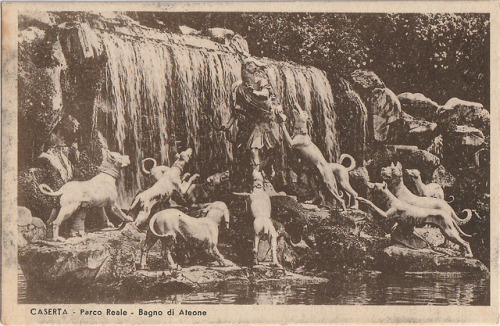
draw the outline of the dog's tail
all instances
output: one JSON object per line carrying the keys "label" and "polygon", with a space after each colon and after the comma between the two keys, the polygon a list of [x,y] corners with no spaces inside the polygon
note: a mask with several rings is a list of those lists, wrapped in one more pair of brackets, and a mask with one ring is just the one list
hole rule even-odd
{"label": "dog's tail", "polygon": [[149,224],[149,230],[157,237],[166,237],[169,235],[164,235],[158,234],[155,230],[155,223],[157,219],[160,215],[161,214],[154,214],[151,218]]}
{"label": "dog's tail", "polygon": [[45,184],[41,184],[38,186],[41,192],[46,195],[53,196],[59,196],[63,194],[63,193],[60,188],[59,190],[55,192],[47,185]]}
{"label": "dog's tail", "polygon": [[458,217],[454,211],[452,209],[452,216],[454,220],[458,225],[462,225],[465,224],[471,220],[473,214],[471,209],[465,209],[461,211],[467,213],[467,215],[466,217],[462,219]]}
{"label": "dog's tail", "polygon": [[350,155],[345,153],[343,154],[341,154],[339,162],[341,163],[339,164],[343,164],[344,159],[347,158],[350,160],[350,166],[345,168],[348,170],[346,171],[352,171],[356,166],[356,162],[354,158]]}
{"label": "dog's tail", "polygon": [[455,198],[453,195],[450,195],[449,198],[450,198],[448,202],[448,200],[444,200],[448,203],[450,203],[454,202]]}
{"label": "dog's tail", "polygon": [[[466,237],[470,238],[473,236],[466,233],[461,229],[456,221],[453,221],[453,224],[454,222],[456,228],[461,235]],[[472,213],[469,214],[472,215]]]}
{"label": "dog's tail", "polygon": [[[150,174],[152,169],[155,167],[157,166],[157,161],[153,158],[144,158],[141,163],[142,171],[146,174]],[[148,161],[152,161],[153,163],[153,165],[151,169],[149,170],[148,171],[145,167],[145,162],[147,162]]]}

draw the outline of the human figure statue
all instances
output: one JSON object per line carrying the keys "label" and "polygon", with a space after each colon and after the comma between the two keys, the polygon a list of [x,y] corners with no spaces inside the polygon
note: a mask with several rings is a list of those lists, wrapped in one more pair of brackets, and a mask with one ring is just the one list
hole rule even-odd
{"label": "human figure statue", "polygon": [[242,79],[232,85],[234,106],[230,120],[223,129],[228,130],[232,127],[236,120],[239,120],[238,127],[236,155],[241,163],[243,157],[250,151],[250,164],[253,171],[264,172],[266,179],[266,187],[269,187],[268,178],[272,175],[273,167],[266,162],[273,153],[272,153],[281,142],[281,135],[280,126],[277,120],[285,120],[281,105],[277,104],[266,74],[263,69],[266,64],[252,57],[249,57],[243,60],[242,71]]}

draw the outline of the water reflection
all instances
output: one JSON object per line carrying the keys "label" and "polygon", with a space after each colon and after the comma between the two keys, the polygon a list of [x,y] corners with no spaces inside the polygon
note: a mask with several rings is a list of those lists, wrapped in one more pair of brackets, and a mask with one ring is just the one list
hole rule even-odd
{"label": "water reflection", "polygon": [[[288,283],[278,281],[262,282],[255,284],[244,284],[240,282],[228,281],[222,284],[214,291],[170,295],[154,298],[143,303],[219,304],[256,304],[261,305],[298,304],[315,305],[319,304],[342,305],[489,305],[490,292],[488,279],[476,279],[474,275],[468,276],[447,275],[443,274],[409,275],[402,275],[398,276],[375,273],[370,273],[354,281],[346,282],[344,280],[337,282],[333,280],[327,284],[315,285],[308,285]],[[30,297],[24,278],[20,272],[19,284],[19,303],[35,302]],[[43,303],[57,302],[57,298],[53,300],[46,299]]]}

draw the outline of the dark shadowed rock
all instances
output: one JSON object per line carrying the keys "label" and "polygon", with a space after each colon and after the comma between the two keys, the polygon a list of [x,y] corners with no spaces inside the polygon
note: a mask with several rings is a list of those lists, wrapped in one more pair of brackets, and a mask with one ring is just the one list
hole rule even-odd
{"label": "dark shadowed rock", "polygon": [[485,139],[484,135],[479,129],[472,127],[464,125],[458,125],[452,133],[450,137],[455,139],[456,143],[462,146],[469,146],[471,147],[480,146],[484,143]]}
{"label": "dark shadowed rock", "polygon": [[367,99],[367,107],[369,115],[371,115],[371,120],[368,127],[369,133],[372,137],[374,139],[378,141],[386,141],[392,124],[401,118],[401,106],[397,97],[389,88],[375,88]]}
{"label": "dark shadowed rock", "polygon": [[465,101],[457,98],[452,98],[438,110],[438,115],[435,121],[442,124],[467,125],[480,129],[485,134],[489,135],[490,121],[490,115],[489,111],[485,109],[481,103]]}
{"label": "dark shadowed rock", "polygon": [[352,83],[354,87],[358,92],[371,91],[376,88],[385,88],[385,84],[373,71],[361,70],[357,70],[350,74]]}
{"label": "dark shadowed rock", "polygon": [[423,176],[424,180],[428,180],[435,170],[440,164],[440,159],[436,156],[424,150],[419,149],[417,146],[401,145],[388,145],[381,147],[373,153],[371,163],[366,167],[370,174],[371,179],[375,181],[380,180],[380,168],[391,165],[391,162],[401,162],[404,169],[419,169]]}
{"label": "dark shadowed rock", "polygon": [[444,166],[440,165],[439,165],[432,175],[432,178],[430,182],[438,183],[439,184],[444,188],[450,188],[454,186],[456,181],[456,178],[450,173],[446,170]]}
{"label": "dark shadowed rock", "polygon": [[439,106],[436,102],[428,98],[424,95],[420,93],[412,93],[406,92],[398,95],[402,110],[407,113],[416,118],[420,118],[425,120],[432,121],[434,117]]}
{"label": "dark shadowed rock", "polygon": [[391,124],[388,137],[388,142],[395,144],[408,145],[414,145],[421,149],[426,149],[430,147],[437,135],[436,126],[438,124],[421,119],[417,119],[405,112],[401,112],[400,118]]}
{"label": "dark shadowed rock", "polygon": [[348,153],[354,157],[358,166],[363,164],[363,160],[367,159],[366,154],[368,135],[368,110],[358,94],[354,91],[351,85],[348,81],[341,79],[338,84],[331,86],[339,88],[334,91],[336,98],[336,104],[335,109],[337,116],[337,121],[336,125],[338,129],[338,136],[340,144],[341,153]]}
{"label": "dark shadowed rock", "polygon": [[63,103],[63,98],[61,82],[61,73],[67,69],[67,64],[56,32],[49,27],[47,23],[37,19],[29,21],[39,22],[38,27],[29,27],[20,31],[19,48],[19,89],[19,124],[32,127],[31,132],[19,129],[19,146],[24,149],[20,153],[21,168],[31,163],[33,152],[37,156],[41,152],[43,143],[48,139],[49,135],[62,117]]}

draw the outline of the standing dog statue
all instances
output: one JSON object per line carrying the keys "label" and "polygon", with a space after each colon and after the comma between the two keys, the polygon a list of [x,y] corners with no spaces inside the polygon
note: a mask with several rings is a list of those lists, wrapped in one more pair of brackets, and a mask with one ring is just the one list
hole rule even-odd
{"label": "standing dog statue", "polygon": [[442,209],[437,209],[420,207],[409,204],[397,198],[389,191],[385,182],[383,184],[375,183],[370,186],[375,191],[383,196],[388,203],[390,208],[385,212],[379,208],[370,201],[358,196],[358,200],[368,205],[379,215],[385,219],[389,219],[396,222],[392,228],[394,230],[400,222],[411,225],[413,227],[420,227],[426,224],[430,224],[439,228],[444,237],[461,246],[465,251],[466,257],[472,257],[472,252],[469,244],[460,237],[460,235],[470,237],[470,235],[464,233],[457,224],[449,212]]}
{"label": "standing dog statue", "polygon": [[133,210],[139,204],[141,208],[134,223],[137,228],[145,222],[146,222],[149,217],[151,210],[155,204],[163,200],[169,200],[175,190],[181,194],[185,194],[193,182],[199,175],[197,174],[190,177],[189,181],[183,182],[182,178],[184,167],[190,160],[192,156],[192,149],[188,148],[183,152],[176,154],[176,161],[166,172],[153,186],[137,195],[130,206],[130,210]]}
{"label": "standing dog statue", "polygon": [[163,210],[153,215],[149,223],[149,228],[146,235],[146,239],[141,249],[141,269],[146,269],[147,263],[147,258],[149,251],[156,242],[161,239],[163,250],[164,259],[166,259],[169,269],[176,266],[171,254],[177,235],[179,235],[186,240],[202,242],[209,254],[215,258],[221,266],[228,266],[234,264],[222,256],[217,247],[219,228],[220,223],[224,220],[227,228],[229,228],[230,214],[226,204],[222,202],[215,202],[204,205],[204,218],[194,218],[176,209],[169,209]]}
{"label": "standing dog statue", "polygon": [[409,204],[420,207],[427,208],[444,210],[445,212],[449,213],[458,225],[462,225],[468,222],[472,217],[472,211],[469,209],[462,210],[467,213],[467,217],[463,219],[459,218],[451,206],[447,202],[442,199],[427,197],[422,197],[412,194],[404,184],[403,179],[402,165],[398,162],[397,164],[391,163],[390,167],[382,168],[381,175],[384,180],[388,182],[389,189],[395,196],[397,198]]}
{"label": "standing dog statue", "polygon": [[322,176],[323,180],[330,192],[341,205],[343,210],[346,210],[345,202],[341,199],[337,185],[337,180],[344,190],[349,194],[349,198],[353,197],[353,207],[356,207],[356,198],[358,195],[351,186],[349,182],[349,172],[355,168],[355,162],[351,155],[346,154],[342,154],[340,162],[346,157],[351,160],[351,165],[347,168],[341,164],[335,163],[328,163],[319,149],[312,141],[309,135],[307,126],[309,117],[306,111],[302,110],[296,103],[294,111],[294,120],[295,118],[293,137],[290,136],[284,124],[282,126],[285,138],[289,146],[300,151],[305,158],[316,166]]}
{"label": "standing dog statue", "polygon": [[[416,190],[416,194],[422,197],[431,197],[445,200],[444,199],[444,192],[442,187],[438,183],[434,183],[424,184],[421,178],[421,174],[419,170],[415,169],[405,169],[406,174],[408,175],[413,182]],[[446,202],[450,203],[454,201],[454,197],[450,195],[451,200]]]}
{"label": "standing dog statue", "polygon": [[120,175],[121,168],[128,166],[130,163],[129,157],[116,152],[111,152],[106,149],[102,150],[103,159],[100,168],[100,173],[93,178],[87,181],[72,181],[65,184],[59,190],[54,192],[48,185],[44,184],[39,185],[40,192],[50,196],[60,196],[60,209],[56,218],[52,221],[53,237],[54,240],[65,240],[59,234],[59,229],[61,224],[81,208],[92,208],[97,207],[101,208],[99,211],[102,218],[108,226],[114,227],[110,222],[104,208],[110,208],[114,214],[124,221],[131,221],[115,204],[118,195],[116,183]]}
{"label": "standing dog statue", "polygon": [[[267,240],[269,241],[272,254],[272,265],[275,266],[281,267],[277,257],[277,246],[278,234],[271,219],[271,199],[264,189],[264,179],[261,172],[254,170],[252,174],[253,178],[253,188],[250,194],[250,209],[255,222],[253,223],[254,229],[254,239],[253,246],[254,264],[256,265],[259,263],[258,258],[258,252],[261,236],[267,236]],[[248,195],[245,193],[233,193],[239,195]]]}

